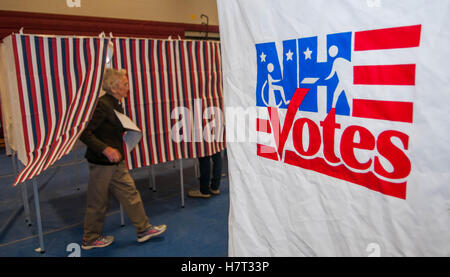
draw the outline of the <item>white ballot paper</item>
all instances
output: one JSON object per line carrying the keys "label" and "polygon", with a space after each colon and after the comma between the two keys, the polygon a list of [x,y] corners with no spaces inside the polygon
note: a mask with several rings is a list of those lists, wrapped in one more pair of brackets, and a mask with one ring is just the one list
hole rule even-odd
{"label": "white ballot paper", "polygon": [[124,138],[125,143],[128,149],[128,151],[131,151],[138,143],[141,139],[142,137],[142,133],[141,131],[135,123],[127,116],[115,110],[114,110],[123,127],[126,131]]}

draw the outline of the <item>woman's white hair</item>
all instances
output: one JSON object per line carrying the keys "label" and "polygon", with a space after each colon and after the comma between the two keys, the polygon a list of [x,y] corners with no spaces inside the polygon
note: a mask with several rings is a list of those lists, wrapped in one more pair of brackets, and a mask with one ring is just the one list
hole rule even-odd
{"label": "woman's white hair", "polygon": [[118,86],[120,81],[123,76],[126,76],[126,70],[124,69],[114,70],[116,69],[106,68],[105,71],[103,79],[102,87],[104,91],[110,92]]}

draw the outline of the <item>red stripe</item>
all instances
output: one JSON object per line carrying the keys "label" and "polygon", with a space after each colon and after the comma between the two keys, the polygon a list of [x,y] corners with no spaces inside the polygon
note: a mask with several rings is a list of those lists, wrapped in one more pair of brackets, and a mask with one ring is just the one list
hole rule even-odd
{"label": "red stripe", "polygon": [[186,56],[183,60],[186,66],[185,71],[186,73],[185,78],[186,82],[189,82],[189,86],[187,88],[186,92],[189,97],[187,97],[189,105],[189,110],[192,111],[192,116],[190,125],[191,135],[191,141],[190,143],[192,151],[192,157],[198,157],[198,148],[197,144],[194,139],[196,135],[196,131],[194,123],[195,115],[194,110],[195,112],[194,103],[195,105],[194,99],[196,98],[195,93],[195,82],[192,71],[191,52],[192,45],[192,41],[186,41],[185,44],[186,52]]}
{"label": "red stripe", "polygon": [[72,85],[72,77],[71,75],[72,73],[70,65],[71,65],[71,57],[69,49],[70,45],[69,44],[69,39],[67,38],[65,39],[64,40],[65,44],[66,56],[66,72],[68,76],[67,75],[68,92],[65,93],[68,93],[70,101],[68,102],[70,103],[72,102],[75,95],[74,96]]}
{"label": "red stripe", "polygon": [[[151,60],[154,62],[154,72],[159,72],[159,78],[154,74],[153,79],[155,83],[155,88],[154,92],[156,99],[155,104],[156,102],[157,110],[156,117],[155,119],[157,124],[156,135],[156,139],[159,143],[159,148],[160,158],[159,162],[166,162],[167,155],[166,150],[164,139],[164,109],[163,105],[164,105],[163,99],[161,95],[161,92],[163,88],[163,82],[161,82],[161,78],[162,70],[160,70],[160,60],[158,59],[160,51],[159,52],[160,45],[160,41],[155,40],[153,45],[152,56]],[[157,84],[159,84],[159,90],[158,88]]]}
{"label": "red stripe", "polygon": [[[57,103],[58,107],[57,107],[59,114],[61,120],[62,118],[63,111],[62,106],[62,100],[61,95],[62,95],[61,91],[59,73],[58,64],[57,45],[57,41],[56,39],[52,39],[52,48],[54,52],[49,55],[53,55],[53,59],[54,63],[53,66],[55,74],[55,76],[53,76],[55,79],[56,92],[57,98],[58,96]],[[61,134],[60,133],[62,125],[62,121],[58,121],[56,135],[57,133],[57,138],[59,139]]]}
{"label": "red stripe", "polygon": [[[72,147],[75,142],[77,138],[81,133],[81,129],[80,126],[87,120],[86,117],[90,117],[87,113],[88,107],[96,100],[92,98],[98,92],[97,79],[98,70],[100,70],[102,66],[101,62],[105,60],[100,60],[101,54],[104,54],[101,51],[100,39],[87,39],[86,40],[89,48],[90,46],[90,41],[93,40],[93,43],[96,43],[97,47],[97,51],[92,54],[89,52],[91,57],[90,60],[94,58],[94,64],[92,68],[86,72],[93,71],[92,77],[91,79],[89,73],[85,79],[87,85],[91,81],[90,88],[86,85],[81,95],[82,97],[82,102],[80,106],[77,102],[77,113],[75,119],[76,125],[72,128],[72,132],[71,139],[67,143],[64,149],[64,153],[71,151]],[[76,52],[77,64],[80,59],[80,56],[78,52]],[[79,94],[78,90],[76,94]]]}
{"label": "red stripe", "polygon": [[[61,126],[61,109],[59,108],[60,117],[56,119],[54,130],[53,137],[50,143],[49,148],[47,155],[47,160],[44,166],[45,170],[48,166],[48,164],[52,164],[54,159],[53,155],[60,138],[59,130]],[[57,80],[56,83],[56,92],[58,98],[60,95],[59,90],[59,80],[57,76],[51,76],[53,77]],[[51,55],[55,56],[56,50],[55,41],[53,38],[49,44],[51,43],[55,52],[49,53],[49,57]],[[60,105],[58,99],[54,99],[53,102],[55,106],[55,109],[58,109],[58,105]],[[49,67],[55,67],[55,64],[50,64],[49,63]],[[56,62],[57,64],[57,58],[53,56],[54,60],[54,63]],[[58,72],[57,68],[54,68],[55,72]]]}
{"label": "red stripe", "polygon": [[[220,45],[219,43],[215,43],[215,51],[216,49],[215,56],[216,67],[217,79],[215,86],[216,85],[219,104],[222,111],[224,110],[223,103],[222,82],[222,75],[220,59],[221,52],[220,51]],[[224,149],[226,146],[226,142],[225,144],[226,137],[225,133],[226,131],[224,123],[221,128],[221,139],[222,137],[221,145],[221,149]]]}
{"label": "red stripe", "polygon": [[[144,98],[146,103],[146,107],[149,107],[145,109],[146,123],[147,134],[143,134],[148,138],[147,142],[149,145],[149,164],[145,164],[145,166],[149,166],[154,163],[153,159],[154,147],[153,142],[151,136],[152,129],[151,126],[152,115],[150,115],[150,105],[152,105],[153,106],[149,98],[150,92],[152,91],[148,83],[147,78],[147,74],[145,74],[144,78],[143,76],[144,82]],[[149,61],[149,57],[147,55],[148,51],[146,51],[145,42],[144,43],[144,47],[141,48],[142,66],[142,71],[145,73],[149,72],[148,71],[146,61]]]}
{"label": "red stripe", "polygon": [[114,54],[113,55],[113,68],[118,69],[119,69],[118,58],[119,53],[120,55],[120,47],[118,45],[118,40],[120,39],[115,39],[113,42],[113,53],[116,53]]}
{"label": "red stripe", "polygon": [[[122,46],[122,52],[123,50],[122,57],[122,62],[124,66],[123,69],[125,69],[128,75],[128,73],[130,69],[128,67],[128,56],[129,54],[126,47],[127,39],[123,39],[121,40]],[[133,163],[133,157],[135,161],[135,150],[134,150],[129,153],[125,153],[127,165],[128,167],[128,165],[130,157]],[[128,111],[131,111],[130,105],[130,101],[126,99],[125,103],[127,107]],[[132,119],[132,115],[130,113],[129,117]],[[126,110],[123,112],[127,113]],[[124,149],[126,149],[125,146],[124,144]]]}
{"label": "red stripe", "polygon": [[14,186],[27,180],[28,179],[33,177],[31,176],[30,178],[29,172],[35,160],[34,157],[35,152],[34,151],[32,152],[28,152],[27,154],[28,162],[26,166],[18,175],[13,186]]}
{"label": "red stripe", "polygon": [[[128,67],[128,55],[130,55],[129,57],[130,61],[130,66],[131,64],[131,60],[136,59],[133,57],[134,53],[131,49],[132,53],[130,54],[130,49],[131,47],[129,42],[133,39],[125,39],[124,41],[125,47],[124,45],[124,50],[126,53],[126,57],[124,61],[125,67],[129,76],[132,69]],[[137,168],[137,156],[138,146],[131,151],[131,153],[132,163],[134,168]],[[129,98],[128,98],[126,102],[127,104],[129,117],[136,122],[136,118],[134,118],[132,113],[133,107],[131,106],[131,102]],[[128,51],[126,47],[127,43],[129,47]],[[131,80],[132,83],[135,80]]]}
{"label": "red stripe", "polygon": [[[55,77],[55,82],[57,99],[55,100],[57,104],[57,108],[59,113],[59,116],[57,124],[55,133],[56,137],[56,142],[59,143],[62,139],[61,130],[62,132],[63,118],[64,120],[63,114],[62,103],[60,82],[59,75],[58,63],[57,46],[57,39],[52,39],[51,44],[52,42],[52,48],[54,52],[49,54],[53,56],[53,60],[54,62],[52,66],[53,66],[55,74],[54,79]],[[53,162],[54,158],[50,161]],[[53,150],[52,152],[52,157],[53,155]]]}
{"label": "red stripe", "polygon": [[367,31],[355,32],[355,51],[377,50],[384,49],[406,48],[417,47],[420,45],[421,25],[414,25],[416,26],[411,26],[392,28],[373,30]]}
{"label": "red stripe", "polygon": [[[188,82],[187,69],[186,65],[187,57],[185,57],[184,49],[186,48],[187,50],[187,45],[184,44],[187,44],[183,41],[182,40],[180,49],[181,55],[181,71],[183,75],[183,79],[184,81],[182,85],[183,85],[184,97],[186,105],[187,105],[188,111],[192,111],[191,99],[192,98],[188,96],[191,96],[192,94],[188,92],[188,85],[187,87]],[[194,149],[195,145],[192,141],[192,131],[190,135],[190,140],[188,144],[189,152],[190,157],[194,157],[194,153],[196,152]],[[193,130],[192,129],[192,123],[191,125],[192,117],[190,121],[187,118],[185,119],[186,125],[189,124],[189,131]]]}
{"label": "red stripe", "polygon": [[207,145],[205,145],[205,139],[203,134],[203,130],[206,123],[206,120],[203,119],[203,114],[206,109],[206,102],[204,97],[202,96],[203,92],[203,86],[202,69],[201,67],[202,65],[200,61],[200,55],[202,54],[200,50],[202,41],[198,41],[196,44],[195,49],[196,54],[195,59],[197,67],[195,72],[194,70],[194,74],[196,74],[198,78],[198,98],[201,99],[202,108],[201,109],[200,119],[201,125],[199,130],[199,136],[201,139],[201,141],[197,143],[199,143],[201,152],[200,157],[208,156],[208,152]]}
{"label": "red stripe", "polygon": [[173,93],[175,90],[173,86],[173,81],[171,61],[171,51],[170,53],[171,46],[171,42],[166,40],[165,45],[165,51],[163,57],[166,63],[166,67],[165,72],[167,72],[167,95],[168,105],[167,103],[168,108],[166,112],[166,122],[168,122],[167,137],[171,138],[169,144],[170,142],[169,148],[172,147],[173,153],[172,158],[173,160],[178,159],[179,155],[177,146],[174,142],[171,132],[171,128],[173,125],[171,117],[172,103],[175,104],[175,100],[173,97]]}
{"label": "red stripe", "polygon": [[165,45],[166,44],[162,41],[161,40],[159,45],[158,52],[158,60],[160,64],[161,71],[160,72],[161,86],[160,86],[162,94],[162,103],[164,107],[162,115],[163,135],[165,143],[165,148],[166,154],[165,161],[168,161],[173,160],[172,154],[170,150],[170,144],[168,131],[170,127],[168,126],[167,125],[167,119],[168,109],[167,100],[166,93],[167,95],[166,88],[166,82],[167,82],[165,78],[164,73],[167,69],[164,66],[163,55],[165,54],[163,51],[163,45]]}
{"label": "red stripe", "polygon": [[154,102],[154,106],[155,112],[154,110],[155,118],[154,116],[155,128],[155,136],[158,149],[158,159],[157,163],[159,163],[163,161],[163,156],[162,152],[163,150],[163,146],[161,145],[160,136],[159,115],[159,108],[160,102],[158,98],[159,93],[158,92],[156,84],[158,81],[155,72],[159,69],[156,66],[154,55],[156,41],[150,41],[151,47],[150,53],[151,55],[150,60],[152,65],[152,69],[154,70],[151,71],[152,77],[152,85],[153,91],[152,95],[154,95],[153,102]]}
{"label": "red stripe", "polygon": [[17,37],[20,35],[14,35],[12,36],[13,44],[13,49],[14,53],[15,65],[17,81],[20,103],[20,108],[22,116],[22,126],[26,152],[28,153],[30,152],[29,135],[27,131],[26,117],[24,116],[26,113],[24,103],[24,93],[22,85],[21,70],[19,59],[19,55],[17,41]]}
{"label": "red stripe", "polygon": [[[212,72],[211,59],[210,55],[212,50],[211,47],[211,43],[209,42],[205,42],[205,61],[206,71],[205,71],[207,83],[206,85],[207,87],[207,97],[209,100],[209,107],[217,107],[216,106],[214,102],[214,97],[212,87]],[[211,141],[210,146],[211,144],[212,154],[214,154],[218,152],[215,134],[217,131],[217,126],[215,126],[213,130],[210,130]],[[215,123],[218,115],[214,115],[214,117],[212,117]],[[214,112],[216,109],[214,108]]]}
{"label": "red stripe", "polygon": [[[35,49],[31,49],[31,39],[28,35],[25,39],[26,51],[27,59],[28,63],[23,65],[28,68],[28,73],[29,71],[28,79],[30,82],[30,87],[31,91],[32,99],[28,99],[29,102],[29,106],[33,105],[34,114],[31,115],[30,122],[26,121],[26,124],[30,124],[32,128],[36,130],[36,143],[32,149],[28,153],[28,162],[25,167],[22,171],[20,175],[20,181],[22,182],[34,176],[33,173],[39,168],[35,166],[40,162],[40,158],[36,160],[37,153],[41,153],[42,148],[42,144],[43,138],[41,133],[40,124],[41,124],[40,119],[39,110],[37,106],[38,99],[37,98],[37,89],[34,77],[39,74],[33,71],[33,62],[31,50],[35,53]],[[39,56],[39,53],[35,54]],[[33,158],[30,157],[31,154]]]}
{"label": "red stripe", "polygon": [[260,132],[269,133],[273,132],[271,130],[270,122],[269,120],[261,119],[257,118],[257,131]]}
{"label": "red stripe", "polygon": [[354,66],[354,84],[357,85],[408,85],[412,86],[415,85],[415,74],[416,64],[406,64],[404,65],[382,65],[360,66]]}
{"label": "red stripe", "polygon": [[413,121],[413,103],[411,102],[379,101],[375,100],[353,99],[353,111],[352,115],[355,117],[367,118],[401,122],[412,123]]}
{"label": "red stripe", "polygon": [[[190,41],[188,42],[187,43],[187,48],[189,64],[190,68],[188,68],[188,72],[190,73],[191,89],[192,89],[191,93],[193,96],[193,98],[191,98],[193,102],[193,122],[195,123],[196,111],[197,113],[195,106],[195,99],[199,98],[197,91],[197,87],[195,79],[194,71],[195,65],[194,66],[195,60],[192,54],[192,50],[194,46],[195,41]],[[192,141],[195,146],[196,151],[195,152],[196,157],[202,157],[201,155],[202,151],[200,145],[196,140],[199,136],[198,132],[197,127],[195,124],[192,129]]]}
{"label": "red stripe", "polygon": [[44,100],[47,113],[46,116],[47,116],[46,120],[48,121],[48,130],[46,130],[47,133],[43,136],[47,138],[46,139],[44,143],[44,146],[48,144],[49,141],[52,141],[52,137],[50,137],[50,130],[53,129],[52,126],[52,121],[50,104],[49,99],[48,79],[47,72],[46,67],[47,69],[46,63],[44,46],[43,42],[43,38],[41,37],[42,38],[38,38],[38,42],[40,51],[40,53],[35,53],[40,55],[41,65],[41,69],[42,71],[40,75],[40,81],[43,82],[44,91],[40,93],[44,96]]}
{"label": "red stripe", "polygon": [[76,58],[76,63],[78,74],[77,87],[80,87],[82,83],[83,79],[82,72],[80,54],[80,40],[82,39],[75,38],[75,50],[74,54],[76,55],[77,59]]}
{"label": "red stripe", "polygon": [[[208,44],[207,42],[203,42],[203,51],[201,51],[201,52],[203,56],[203,63],[204,69],[200,72],[205,72],[205,78],[203,88],[204,88],[203,93],[203,97],[205,97],[206,103],[206,108],[214,107],[213,106],[213,105],[211,97],[210,85],[211,79],[208,75],[210,72],[209,66],[208,61],[209,63],[208,56]],[[207,145],[208,152],[208,156],[215,154],[217,152],[215,148],[213,135],[212,137],[211,135],[212,133],[212,129],[209,129],[207,134],[208,138],[205,138],[205,142]],[[207,119],[206,118],[205,123],[208,124],[209,123]],[[208,126],[211,128],[211,125]]]}
{"label": "red stripe", "polygon": [[[117,68],[120,69],[124,69],[127,73],[128,75],[127,62],[127,56],[128,54],[126,50],[126,39],[117,39],[116,43],[117,49],[117,55],[121,54],[120,55],[122,59],[121,64],[117,64]],[[125,155],[124,159],[127,165],[127,167],[129,167],[130,159],[132,163],[133,158],[131,157],[132,153],[127,151],[125,151],[124,155]],[[128,105],[129,100],[125,100],[125,104],[124,106]],[[123,146],[123,148],[126,149],[126,146],[124,141]],[[124,107],[124,112],[126,115],[126,107]]]}
{"label": "red stripe", "polygon": [[[100,88],[102,84],[103,76],[103,72],[100,72],[100,76],[99,80],[97,80],[97,76],[98,72],[97,71],[102,69],[103,68],[102,61],[106,61],[106,57],[105,48],[108,44],[108,41],[104,40],[103,43],[103,52],[100,52],[100,46],[97,47],[98,51],[99,51],[96,55],[97,60],[97,64],[93,82],[93,85],[89,95],[89,107],[86,111],[82,119],[82,123],[86,123],[90,121],[91,117],[93,114],[93,107],[94,109],[97,102],[99,93],[100,93]],[[78,55],[79,58],[76,60],[79,62],[81,61],[81,57],[82,56]]]}
{"label": "red stripe", "polygon": [[30,106],[33,105],[34,114],[30,116],[35,118],[30,118],[30,122],[25,124],[31,124],[32,128],[36,130],[36,143],[32,150],[31,148],[28,156],[33,155],[33,159],[28,159],[28,162],[26,166],[22,171],[20,175],[21,182],[29,178],[33,177],[32,173],[36,170],[35,166],[39,160],[34,158],[37,153],[41,150],[42,134],[41,136],[40,124],[39,111],[37,105],[37,96],[35,80],[34,81],[35,74],[33,70],[33,61],[31,51],[30,36],[25,36],[26,54],[28,63],[23,66],[28,67],[29,73],[28,79],[30,82],[30,87],[31,91],[32,99],[28,99]]}
{"label": "red stripe", "polygon": [[[75,80],[75,86],[74,90],[77,95],[77,96],[82,97],[82,103],[81,107],[83,107],[81,110],[76,104],[77,108],[77,113],[75,117],[74,121],[72,121],[72,125],[73,127],[73,122],[78,122],[78,117],[79,119],[80,114],[84,114],[85,110],[84,105],[85,107],[85,102],[87,86],[89,79],[89,74],[85,80],[85,87],[82,93],[81,94],[79,93],[82,88],[81,85],[82,85],[81,81],[82,79],[80,67],[81,67],[80,63],[80,59],[79,50],[80,52],[78,41],[80,39],[74,38],[75,42],[74,53],[74,57],[75,55],[76,59],[73,65],[75,71],[76,69],[79,73],[78,76],[78,80]],[[89,94],[90,96],[91,94],[94,86],[92,82]],[[98,65],[98,56],[95,57],[97,63],[94,64]],[[93,78],[94,77],[95,79],[96,73],[96,72],[94,72]],[[98,40],[97,42],[97,47],[98,45]],[[95,67],[95,71],[97,70]],[[80,100],[78,100],[77,105],[79,101]],[[89,41],[89,39],[86,40]],[[88,46],[90,46],[89,43]]]}
{"label": "red stripe", "polygon": [[[136,55],[139,56],[140,68],[140,72],[135,71],[138,77],[139,75],[138,84],[140,83],[141,85],[140,89],[142,93],[142,98],[140,94],[139,94],[141,105],[143,105],[144,110],[142,111],[141,118],[141,130],[147,130],[148,121],[147,112],[148,111],[147,107],[148,103],[145,96],[146,92],[146,88],[145,84],[146,82],[146,78],[145,71],[143,71],[144,66],[145,62],[145,47],[144,40],[138,39],[136,45],[138,48]],[[144,157],[141,160],[141,167],[149,165],[150,161],[151,152],[149,150],[149,145],[148,138],[144,133],[141,140],[142,149]],[[147,155],[148,152],[148,157]]]}
{"label": "red stripe", "polygon": [[[140,94],[139,85],[140,81],[138,77],[137,63],[143,59],[137,56],[137,51],[139,47],[139,40],[133,39],[131,45],[131,49],[133,64],[132,72],[133,74],[132,76],[135,89],[134,93],[135,103],[136,116],[135,121],[141,130],[143,129],[142,117],[141,110],[141,106],[143,102],[140,98]],[[139,165],[141,162],[146,160],[144,145],[142,139],[135,148],[136,152],[139,151],[141,157],[140,161],[135,159],[135,168],[140,167]]]}
{"label": "red stripe", "polygon": [[[90,73],[93,69],[89,67],[93,58],[91,52],[89,41],[89,39],[85,39],[88,60],[87,64],[87,68],[85,81],[84,90],[81,95],[76,92],[74,94],[74,89],[72,86],[72,81],[71,77],[72,71],[72,57],[70,56],[69,45],[71,45],[68,38],[63,40],[66,45],[66,68],[67,76],[68,90],[66,94],[70,95],[68,103],[68,113],[64,116],[66,117],[64,129],[64,139],[58,150],[56,157],[60,157],[66,152],[70,143],[71,139],[74,134],[74,126],[76,122],[81,109],[79,104],[80,100],[80,97],[85,94]],[[69,134],[67,137],[67,131]]]}
{"label": "red stripe", "polygon": [[[60,123],[60,118],[55,118],[56,122],[55,121],[55,126],[52,126],[51,115],[48,113],[49,127],[50,128],[49,132],[52,132],[52,136],[46,141],[45,146],[45,150],[46,149],[41,158],[41,168],[40,172],[47,169],[54,161],[54,154],[58,144]],[[41,56],[42,66],[43,72],[46,72],[46,65],[50,68],[55,65],[51,64],[45,65],[44,52],[42,51]],[[48,87],[52,85],[50,84],[47,85],[48,78],[57,78],[54,76],[47,76],[44,78],[46,85],[45,90],[48,95]],[[47,110],[50,114],[50,107],[49,98],[47,95],[46,99],[45,97]],[[53,105],[55,109],[58,109],[58,99],[53,99]],[[56,46],[53,49],[54,52],[49,52],[48,55],[51,56],[56,52]],[[41,45],[41,49],[43,50],[43,44],[42,46],[43,39],[40,40]],[[56,39],[52,39],[48,44],[53,43]],[[60,115],[61,114],[62,110],[59,110]],[[57,89],[59,84],[56,84]],[[54,60],[58,60],[55,57]],[[55,72],[59,72],[56,69]],[[59,96],[59,93],[56,94]]]}
{"label": "red stripe", "polygon": [[[181,107],[185,106],[185,101],[182,88],[183,84],[182,83],[180,87],[180,83],[182,80],[181,76],[179,75],[181,72],[180,67],[181,69],[181,61],[180,57],[181,46],[179,42],[175,42],[174,45],[174,59],[176,86],[176,90],[178,93],[177,98],[178,96],[178,103],[179,107]],[[187,141],[183,139],[180,143],[181,149],[181,159],[189,157],[187,153],[188,149]],[[183,122],[187,122],[184,119],[183,117],[183,121]]]}
{"label": "red stripe", "polygon": [[[214,43],[210,42],[208,43],[209,53],[208,55],[207,55],[209,63],[208,64],[210,67],[208,73],[209,71],[210,79],[210,87],[209,85],[210,92],[210,96],[212,99],[214,108],[215,107],[220,108],[219,102],[217,101],[217,97],[214,84],[215,84],[216,78],[215,70],[214,57],[215,50],[214,47]],[[220,141],[216,140],[216,138],[220,138],[219,134],[221,127],[216,125],[214,133],[215,137],[214,141],[214,145],[216,152],[221,150],[220,149]]]}
{"label": "red stripe", "polygon": [[29,74],[28,79],[30,80],[30,84],[32,99],[29,99],[30,103],[28,104],[33,106],[34,113],[32,117],[34,116],[34,121],[30,122],[36,131],[36,143],[34,147],[31,151],[38,149],[42,139],[41,132],[39,116],[39,112],[37,104],[37,97],[35,80],[34,78],[35,74],[33,70],[33,62],[32,58],[30,40],[30,36],[25,37],[26,48],[26,52],[28,63],[27,65]]}
{"label": "red stripe", "polygon": [[[94,66],[87,71],[87,76],[85,79],[85,83],[84,88],[80,87],[76,93],[78,97],[76,97],[77,101],[74,103],[72,105],[77,107],[75,113],[76,111],[75,117],[71,125],[72,127],[76,122],[75,126],[78,126],[78,122],[81,115],[85,113],[86,109],[86,98],[90,96],[92,97],[93,91],[95,87],[96,77],[98,68],[99,64],[99,53],[95,53],[95,56],[91,54],[90,49],[90,39],[85,39],[90,57],[89,60],[89,66],[92,59],[94,59]],[[97,51],[101,51],[100,50],[99,40],[95,39],[94,41],[97,45]],[[78,64],[79,58],[78,52],[74,52],[77,58],[76,64]],[[92,79],[90,79],[90,72],[93,71],[92,75]],[[88,87],[89,81],[92,81],[90,87]],[[81,105],[79,104],[81,97]],[[83,91],[80,93],[81,89]]]}
{"label": "red stripe", "polygon": [[47,112],[46,117],[47,118],[43,119],[48,121],[48,128],[45,132],[44,137],[45,140],[42,148],[41,149],[42,155],[40,161],[38,162],[38,166],[32,174],[33,176],[39,173],[47,168],[43,163],[47,158],[50,148],[49,150],[50,145],[53,140],[54,132],[53,134],[54,129],[52,125],[53,124],[51,114],[49,94],[47,79],[50,76],[47,76],[45,53],[43,41],[43,38],[38,38],[38,41],[40,52],[35,54],[40,56],[41,65],[40,80],[43,84],[44,89],[41,93]]}
{"label": "red stripe", "polygon": [[[220,109],[220,103],[217,96],[217,92],[215,89],[215,83],[217,79],[216,73],[215,60],[214,58],[215,54],[215,44],[212,42],[210,42],[209,45],[210,50],[210,54],[208,56],[211,66],[210,71],[209,71],[211,76],[210,89],[212,99],[213,97],[214,106],[218,108],[219,108],[221,113],[220,115],[223,120],[222,112],[222,109]],[[220,134],[222,129],[221,125],[217,126],[216,127],[215,132],[214,132],[217,139],[221,138]],[[216,150],[217,151],[221,151],[221,141],[219,140],[215,140],[214,143]]]}
{"label": "red stripe", "polygon": [[[68,115],[72,114],[74,107],[72,104],[74,94],[73,93],[71,78],[70,57],[68,38],[63,38],[60,43],[64,43],[66,52],[65,55],[66,60],[65,71],[67,75],[65,79],[63,79],[63,81],[67,80],[67,85],[68,89],[65,93],[66,97],[66,104],[67,102],[66,111],[67,111],[64,122],[63,127],[63,134],[66,134],[68,130],[66,129],[70,128],[71,124],[69,124],[70,116]],[[62,67],[64,67],[64,64],[62,64]],[[64,73],[64,68],[62,68],[62,69]],[[89,47],[88,50],[89,52]]]}
{"label": "red stripe", "polygon": [[406,182],[400,183],[394,183],[383,180],[379,178],[372,172],[360,173],[353,172],[344,165],[333,166],[328,164],[323,158],[308,159],[304,159],[291,151],[287,150],[285,156],[285,163],[324,174],[336,178],[369,188],[370,189],[379,192],[383,194],[392,196],[403,199],[406,199]]}
{"label": "red stripe", "polygon": [[[196,42],[192,41],[188,44],[188,54],[190,62],[190,68],[188,69],[192,78],[191,79],[191,85],[193,97],[193,102],[194,106],[193,111],[194,115],[193,122],[199,124],[195,120],[198,111],[196,109],[196,103],[195,99],[199,99],[197,82],[196,82],[195,78],[196,60],[194,54],[191,52],[195,49],[196,45]],[[193,129],[193,142],[195,143],[196,151],[196,156],[198,157],[202,157],[203,155],[202,156],[203,151],[201,146],[197,141],[199,137],[198,126],[194,124]]]}
{"label": "red stripe", "polygon": [[171,119],[171,113],[173,109],[178,102],[176,96],[175,98],[176,85],[173,78],[177,76],[172,75],[172,59],[173,61],[172,52],[172,42],[168,41],[166,43],[166,50],[165,54],[168,56],[166,60],[167,64],[168,86],[169,108],[167,112],[167,118],[169,126],[168,127],[168,138],[172,138],[170,143],[171,143],[173,151],[173,160],[180,159],[179,144],[174,142],[171,132],[172,131],[172,127],[175,121]]}
{"label": "red stripe", "polygon": [[[177,72],[179,73],[177,63],[178,61],[177,56],[178,42],[170,42],[170,54],[169,58],[170,62],[170,75],[172,84],[171,97],[173,105],[171,113],[175,108],[183,106],[182,98],[180,94],[181,93],[179,85],[179,80]],[[180,159],[184,158],[185,154],[185,142],[183,141],[175,142],[175,137],[178,138],[180,137],[172,133],[172,142],[175,147],[176,151],[176,155],[175,159]],[[174,119],[173,120],[171,116],[171,127],[178,121],[178,118]]]}
{"label": "red stripe", "polygon": [[[211,144],[206,140],[210,139],[203,133],[208,122],[207,119],[203,118],[203,115],[209,106],[208,100],[208,96],[206,86],[206,79],[203,75],[206,70],[204,67],[206,63],[205,64],[204,54],[205,50],[204,46],[205,42],[203,41],[198,44],[197,53],[198,65],[199,87],[203,106],[202,111],[202,126],[201,130],[202,134],[202,143],[205,148],[204,156],[211,156],[212,154]],[[201,62],[203,57],[203,63]]]}
{"label": "red stripe", "polygon": [[257,144],[257,155],[261,157],[277,161],[279,160],[277,152],[275,148],[259,144]]}

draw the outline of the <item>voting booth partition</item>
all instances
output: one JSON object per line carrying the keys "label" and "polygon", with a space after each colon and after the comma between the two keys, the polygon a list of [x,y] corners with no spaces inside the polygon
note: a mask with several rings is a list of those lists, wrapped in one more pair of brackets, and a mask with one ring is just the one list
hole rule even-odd
{"label": "voting booth partition", "polygon": [[130,86],[129,96],[124,100],[124,111],[142,131],[144,137],[134,149],[128,149],[127,162],[128,168],[137,168],[170,161],[182,159],[210,156],[225,149],[223,102],[221,67],[220,42],[210,41],[176,40],[157,40],[126,38],[113,38],[114,55],[112,61],[112,67],[126,69]]}
{"label": "voting booth partition", "polygon": [[37,251],[44,252],[42,229],[40,222],[39,203],[36,177],[70,152],[90,119],[100,95],[103,73],[111,57],[109,53],[114,49],[113,68],[126,70],[130,85],[130,94],[123,103],[126,116],[133,121],[143,137],[135,147],[125,145],[127,153],[125,158],[129,169],[144,167],[179,159],[182,173],[182,159],[202,157],[214,154],[224,149],[220,51],[219,42],[200,41],[162,40],[123,38],[50,36],[14,34],[3,39],[1,46],[1,102],[7,153],[21,161],[14,187],[30,179],[33,183],[40,245]]}
{"label": "voting booth partition", "polygon": [[[7,152],[13,154],[22,165],[17,166],[18,174],[13,186],[32,179],[40,244],[38,251],[44,251],[44,247],[40,214],[37,183],[35,177],[47,169],[62,157],[69,153],[89,120],[97,102],[101,86],[107,51],[108,39],[102,38],[92,38],[58,37],[15,34],[3,39],[1,46],[1,101]],[[27,196],[23,201],[26,208],[28,204]],[[21,189],[27,189],[23,185]]]}

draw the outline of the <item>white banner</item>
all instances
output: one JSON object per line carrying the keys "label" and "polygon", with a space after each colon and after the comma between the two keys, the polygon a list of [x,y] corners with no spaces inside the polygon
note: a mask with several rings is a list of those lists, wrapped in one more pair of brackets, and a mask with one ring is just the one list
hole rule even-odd
{"label": "white banner", "polygon": [[450,256],[450,127],[448,123],[450,95],[450,2],[446,0],[236,0],[218,0],[222,52],[230,183],[229,256]]}

